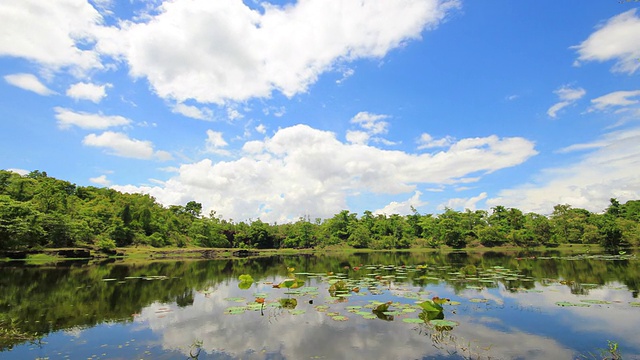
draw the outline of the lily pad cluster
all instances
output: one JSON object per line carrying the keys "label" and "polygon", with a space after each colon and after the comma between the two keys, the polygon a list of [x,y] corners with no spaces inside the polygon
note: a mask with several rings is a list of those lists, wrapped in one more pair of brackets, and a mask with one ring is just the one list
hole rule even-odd
{"label": "lily pad cluster", "polygon": [[[237,315],[252,311],[262,311],[266,308],[279,308],[292,315],[301,315],[311,310],[324,314],[334,321],[348,321],[356,317],[368,320],[377,319],[387,321],[400,320],[405,323],[433,326],[436,330],[450,330],[459,323],[453,321],[441,322],[445,318],[444,304],[459,305],[459,302],[435,296],[429,291],[411,291],[408,287],[407,279],[419,276],[427,270],[427,266],[408,266],[371,265],[345,269],[345,272],[309,273],[304,272],[292,273],[290,268],[286,278],[276,283],[266,282],[262,284],[271,285],[271,291],[253,294],[254,298],[235,297],[224,299],[230,302],[243,303],[242,305],[231,305],[224,312],[229,315]],[[241,283],[254,283],[252,278],[241,276],[239,280],[239,288]],[[370,297],[389,296],[397,301],[380,301]],[[323,285],[323,290],[316,286],[306,285],[313,280]],[[326,294],[324,299],[318,300],[320,293]]]}

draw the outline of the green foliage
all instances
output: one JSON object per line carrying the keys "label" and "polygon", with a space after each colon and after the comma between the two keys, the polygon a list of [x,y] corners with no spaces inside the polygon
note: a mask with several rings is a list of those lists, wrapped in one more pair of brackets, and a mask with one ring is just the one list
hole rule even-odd
{"label": "green foliage", "polygon": [[139,194],[124,194],[109,188],[83,187],[50,177],[44,172],[36,170],[25,176],[0,169],[0,250],[12,250],[54,247],[102,246],[108,238],[117,246],[150,245],[155,247],[176,246],[180,247],[195,246],[221,248],[307,248],[332,245],[374,249],[398,249],[422,247],[438,248],[444,245],[454,248],[512,245],[528,248],[540,245],[555,246],[567,243],[599,244],[611,250],[631,245],[640,245],[640,199],[621,204],[614,198],[604,214],[597,214],[565,204],[556,205],[550,217],[532,213],[524,214],[519,209],[496,206],[489,212],[482,210],[462,212],[447,208],[442,214],[419,214],[415,208],[407,216],[376,214],[366,210],[359,219],[357,214],[344,210],[325,220],[300,217],[295,223],[269,224],[259,219],[247,222],[231,222],[215,216],[215,210],[208,216],[202,216],[202,203],[191,201],[184,205],[161,206],[152,196]]}
{"label": "green foliage", "polygon": [[107,251],[112,250],[116,248],[116,243],[112,239],[104,237],[99,237],[95,244],[100,250]]}

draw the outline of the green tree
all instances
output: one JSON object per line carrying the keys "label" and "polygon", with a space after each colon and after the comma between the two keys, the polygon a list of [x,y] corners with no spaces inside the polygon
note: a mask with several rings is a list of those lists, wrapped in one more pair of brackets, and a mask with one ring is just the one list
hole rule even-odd
{"label": "green tree", "polygon": [[600,232],[602,237],[601,244],[605,249],[611,250],[615,250],[619,248],[622,242],[622,231],[616,222],[613,215],[605,215],[603,223],[600,228]]}
{"label": "green tree", "polygon": [[190,201],[185,205],[184,210],[185,212],[193,217],[200,217],[202,209],[202,204],[194,201]]}

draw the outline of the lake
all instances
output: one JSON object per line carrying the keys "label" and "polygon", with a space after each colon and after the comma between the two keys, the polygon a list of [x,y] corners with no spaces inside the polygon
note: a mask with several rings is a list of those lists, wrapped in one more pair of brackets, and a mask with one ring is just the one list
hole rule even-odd
{"label": "lake", "polygon": [[16,262],[0,263],[0,359],[436,359],[440,358],[519,359],[601,359],[619,353],[626,359],[640,358],[640,263],[635,255],[563,255],[557,252],[512,254],[490,253],[366,253],[362,254],[278,256],[258,259],[124,263],[116,261],[99,264],[67,262],[52,266],[30,266]]}

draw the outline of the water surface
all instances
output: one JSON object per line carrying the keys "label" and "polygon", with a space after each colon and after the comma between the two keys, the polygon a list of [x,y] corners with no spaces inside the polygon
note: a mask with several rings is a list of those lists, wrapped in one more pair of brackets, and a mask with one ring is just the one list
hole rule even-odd
{"label": "water surface", "polygon": [[[640,325],[640,265],[635,255],[613,256],[542,254],[511,255],[497,254],[373,253],[336,256],[283,256],[251,260],[197,261],[178,261],[137,264],[112,263],[96,265],[66,263],[58,266],[40,267],[6,263],[0,266],[0,320],[6,336],[0,337],[0,359],[331,359],[428,359],[433,358],[550,359],[601,358],[609,343],[617,343],[624,358],[640,358],[640,338],[637,331]],[[419,305],[436,297],[449,299],[440,314],[428,313]],[[386,313],[375,311],[383,303],[390,303]],[[253,281],[239,282],[240,275],[250,275]],[[44,335],[36,340],[28,336],[35,332]]]}

